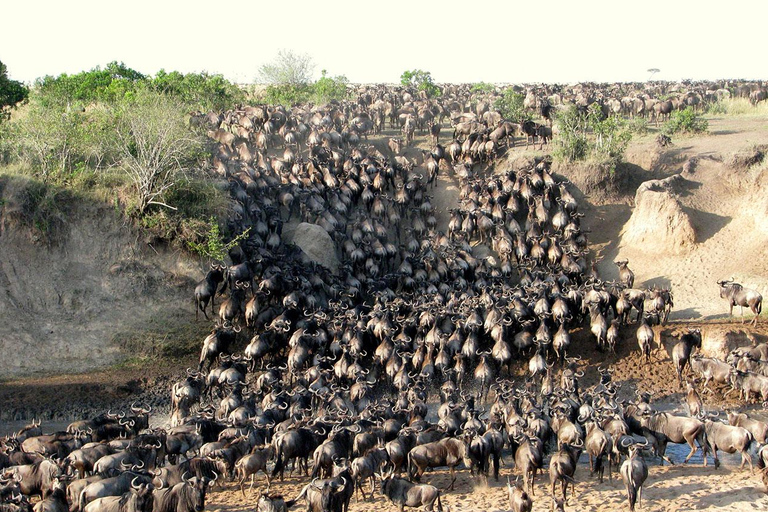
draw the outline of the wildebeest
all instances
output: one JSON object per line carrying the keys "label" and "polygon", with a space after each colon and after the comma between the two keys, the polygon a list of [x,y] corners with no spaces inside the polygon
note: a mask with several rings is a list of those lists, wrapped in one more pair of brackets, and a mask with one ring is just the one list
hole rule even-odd
{"label": "wildebeest", "polygon": [[381,485],[381,493],[390,501],[397,506],[399,512],[403,512],[405,507],[419,507],[424,506],[427,512],[432,512],[436,502],[438,512],[443,510],[440,498],[440,492],[436,487],[426,484],[415,484],[401,478],[393,477],[391,473],[388,475],[380,475]]}
{"label": "wildebeest", "polygon": [[702,339],[700,329],[689,329],[689,331],[683,335],[678,343],[672,348],[672,360],[677,373],[681,388],[683,384],[682,374],[685,369],[685,366],[689,363],[690,357],[694,348],[701,348]]}
{"label": "wildebeest", "polygon": [[205,500],[207,488],[215,482],[206,478],[200,478],[194,477],[183,481],[169,488],[157,489],[154,494],[154,504],[151,512],[203,512],[205,505]]}
{"label": "wildebeest", "polygon": [[67,501],[66,488],[66,484],[62,481],[55,479],[52,486],[51,494],[47,497],[34,505],[34,512],[68,512],[69,509]]}
{"label": "wildebeest", "polygon": [[640,424],[655,439],[655,448],[659,456],[671,464],[673,462],[665,455],[667,443],[687,443],[691,449],[685,460],[686,464],[697,451],[696,442],[703,453],[704,465],[708,463],[706,457],[708,450],[704,425],[699,419],[676,416],[666,412],[653,412],[641,415]]}
{"label": "wildebeest", "polygon": [[713,381],[718,384],[728,384],[731,366],[721,360],[714,358],[707,358],[697,354],[690,359],[690,366],[694,373],[704,378],[703,388],[708,389],[709,381]]}
{"label": "wildebeest", "polygon": [[567,498],[566,494],[568,482],[575,486],[575,481],[572,476],[575,472],[576,466],[583,444],[579,445],[571,445],[566,443],[562,443],[558,452],[555,452],[550,459],[549,471],[550,477],[551,495],[555,497],[555,488],[558,481],[562,482],[562,498],[565,502]]}
{"label": "wildebeest", "polygon": [[256,512],[287,512],[288,508],[294,505],[293,501],[286,502],[281,495],[273,495],[262,493],[257,503]]}
{"label": "wildebeest", "polygon": [[84,512],[151,512],[153,508],[153,486],[150,484],[139,484],[120,496],[108,496],[96,499],[85,506]]}
{"label": "wildebeest", "polygon": [[751,433],[746,429],[741,427],[724,424],[719,421],[706,420],[704,424],[706,435],[706,440],[713,454],[715,467],[717,469],[720,465],[717,452],[720,450],[730,453],[740,452],[742,457],[740,469],[743,469],[744,463],[748,462],[751,471],[753,469],[751,456],[748,452],[754,439]]}
{"label": "wildebeest", "polygon": [[270,478],[267,469],[267,462],[274,456],[274,449],[271,445],[264,447],[255,447],[252,452],[241,457],[235,464],[235,472],[238,479],[241,492],[245,499],[244,483],[248,476],[252,477],[249,491],[253,488],[255,476],[260,471],[264,472],[267,482],[267,489],[270,489]]}
{"label": "wildebeest", "polygon": [[78,499],[81,512],[90,502],[102,497],[111,496],[120,496],[139,485],[151,482],[152,476],[148,474],[141,474],[130,471],[126,471],[115,477],[108,478],[91,483],[84,487],[80,494]]}
{"label": "wildebeest", "polygon": [[208,319],[206,311],[209,300],[211,303],[211,310],[214,310],[215,304],[214,304],[218,286],[224,281],[224,275],[225,267],[213,263],[202,281],[197,284],[194,291],[196,306],[196,321],[198,318],[199,310],[203,312],[206,319]]}
{"label": "wildebeest", "polygon": [[3,478],[8,479],[14,478],[19,481],[21,493],[28,496],[38,495],[43,499],[47,497],[51,492],[52,485],[55,479],[61,477],[61,470],[55,463],[48,459],[44,459],[33,464],[25,465],[11,466],[3,470]]}
{"label": "wildebeest", "polygon": [[508,479],[507,485],[508,497],[512,512],[530,512],[532,508],[532,501],[518,480],[516,481],[514,487]]}
{"label": "wildebeest", "polygon": [[466,442],[462,440],[454,438],[445,438],[438,441],[417,446],[408,454],[409,474],[412,479],[419,481],[424,472],[428,468],[433,468],[443,466],[449,467],[451,476],[451,482],[449,489],[453,489],[456,479],[455,471],[456,467],[463,462],[469,468],[472,464],[469,454],[468,447]]}
{"label": "wildebeest", "polygon": [[742,427],[750,431],[757,442],[763,444],[768,443],[768,423],[750,418],[745,414],[728,411],[727,416],[730,425]]}
{"label": "wildebeest", "polygon": [[344,504],[343,501],[343,496],[345,488],[345,482],[340,482],[336,479],[324,479],[322,480],[315,478],[309,484],[305,485],[301,492],[292,502],[294,503],[304,498],[307,503],[307,512],[342,512]]}
{"label": "wildebeest", "polygon": [[756,327],[758,316],[761,312],[762,296],[757,290],[745,288],[740,284],[735,282],[731,279],[717,282],[720,287],[720,297],[729,300],[729,316],[732,316],[733,307],[737,305],[740,307],[742,322],[744,322],[743,311],[743,307],[749,307],[755,316],[750,323]]}
{"label": "wildebeest", "polygon": [[627,447],[629,451],[629,457],[622,464],[620,468],[620,473],[625,484],[628,497],[630,511],[634,511],[636,503],[640,502],[642,491],[642,486],[648,475],[648,469],[644,460],[640,455],[640,449],[648,445],[643,445],[629,442]]}

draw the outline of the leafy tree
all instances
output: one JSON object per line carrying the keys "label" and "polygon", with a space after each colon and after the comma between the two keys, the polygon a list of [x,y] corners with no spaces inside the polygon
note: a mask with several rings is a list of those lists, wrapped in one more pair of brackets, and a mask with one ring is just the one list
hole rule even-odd
{"label": "leafy tree", "polygon": [[22,83],[15,80],[11,80],[8,76],[6,65],[0,62],[0,121],[10,118],[10,109],[14,107],[19,103],[27,100],[29,93],[29,89]]}
{"label": "leafy tree", "polygon": [[314,63],[311,57],[307,54],[298,54],[290,50],[281,49],[273,61],[261,66],[258,71],[258,79],[263,83],[270,85],[296,85],[309,83],[314,69]]}
{"label": "leafy tree", "polygon": [[183,74],[177,71],[167,72],[162,68],[149,82],[149,87],[161,92],[177,97],[184,102],[202,110],[223,110],[231,108],[234,104],[244,102],[244,93],[238,86],[228,81],[221,75],[215,74],[210,76],[207,72]]}
{"label": "leafy tree", "polygon": [[155,205],[176,209],[173,205],[165,204],[165,193],[174,186],[180,175],[197,164],[202,155],[203,145],[202,139],[191,132],[187,125],[186,110],[179,100],[165,95],[149,92],[142,92],[136,96],[135,100],[120,106],[116,112],[115,121],[115,151],[119,159],[118,164],[128,175],[134,187],[136,195],[135,213],[139,216],[144,215],[150,206]]}
{"label": "leafy tree", "polygon": [[46,181],[53,175],[63,170],[70,170],[78,159],[78,147],[82,137],[82,129],[88,125],[85,114],[79,111],[64,112],[63,109],[51,108],[33,103],[24,119],[10,123],[8,136],[11,140],[14,154],[20,160],[30,166],[36,176]]}
{"label": "leafy tree", "polygon": [[494,104],[494,108],[501,113],[502,117],[513,122],[520,123],[531,120],[531,115],[524,106],[525,96],[516,92],[511,88],[507,88],[503,93],[501,98],[497,99]]}
{"label": "leafy tree", "polygon": [[103,69],[98,66],[89,71],[84,71],[74,75],[63,74],[55,77],[49,75],[37,80],[34,86],[38,93],[35,97],[45,106],[61,106],[70,105],[74,103],[111,102],[122,100],[127,94],[135,90],[138,84],[143,82],[147,78],[143,74],[113,60]]}
{"label": "leafy tree", "polygon": [[417,69],[408,71],[407,70],[403,72],[400,78],[402,86],[413,87],[420,91],[425,91],[428,97],[433,97],[440,96],[441,92],[438,86],[435,85],[430,72]]}

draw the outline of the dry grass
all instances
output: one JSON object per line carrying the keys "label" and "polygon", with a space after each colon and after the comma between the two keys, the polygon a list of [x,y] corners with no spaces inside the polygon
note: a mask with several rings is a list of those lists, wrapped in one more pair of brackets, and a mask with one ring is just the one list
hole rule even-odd
{"label": "dry grass", "polygon": [[716,103],[709,108],[710,114],[722,114],[736,116],[768,116],[768,102],[763,101],[754,106],[750,102],[747,98],[732,98],[722,100]]}

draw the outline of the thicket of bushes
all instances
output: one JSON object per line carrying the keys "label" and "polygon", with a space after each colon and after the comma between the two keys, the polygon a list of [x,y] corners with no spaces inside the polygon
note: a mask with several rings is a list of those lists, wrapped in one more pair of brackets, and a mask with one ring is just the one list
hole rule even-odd
{"label": "thicket of bushes", "polygon": [[[0,124],[0,161],[6,164],[5,172],[22,174],[46,187],[67,189],[77,196],[85,194],[112,202],[120,212],[136,219],[149,229],[183,243],[203,240],[211,230],[211,221],[226,205],[226,195],[215,188],[204,173],[198,172],[206,158],[205,134],[189,124],[189,112],[227,109],[245,100],[245,92],[219,75],[159,71],[153,78],[119,63],[113,62],[104,67],[72,75],[47,76],[37,80],[29,92],[28,103],[17,111],[11,119]],[[54,218],[56,212],[41,212],[47,215],[35,217],[35,222],[45,228],[45,218]]]}

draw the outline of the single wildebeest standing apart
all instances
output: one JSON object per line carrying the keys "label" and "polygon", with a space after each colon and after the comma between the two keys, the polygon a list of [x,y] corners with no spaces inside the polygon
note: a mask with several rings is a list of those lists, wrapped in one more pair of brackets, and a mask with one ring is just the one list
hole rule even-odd
{"label": "single wildebeest standing apart", "polygon": [[672,348],[672,358],[677,374],[680,385],[682,388],[683,382],[682,374],[688,364],[694,348],[701,348],[702,339],[700,329],[690,329],[687,333],[683,335],[678,343]]}
{"label": "single wildebeest standing apart", "polygon": [[726,281],[717,281],[720,288],[720,298],[728,299],[730,308],[729,311],[729,316],[732,316],[733,307],[737,304],[740,308],[742,321],[742,324],[744,320],[743,315],[743,308],[748,306],[755,316],[750,323],[756,327],[758,315],[761,313],[762,295],[755,290],[745,288],[731,279]]}

